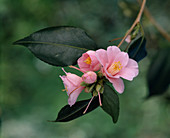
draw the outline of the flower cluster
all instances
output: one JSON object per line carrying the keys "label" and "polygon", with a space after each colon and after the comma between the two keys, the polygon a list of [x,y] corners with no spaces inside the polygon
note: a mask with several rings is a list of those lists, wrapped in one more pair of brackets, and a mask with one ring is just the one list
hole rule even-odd
{"label": "flower cluster", "polygon": [[95,96],[99,95],[99,101],[102,106],[100,98],[100,93],[103,93],[104,89],[103,84],[105,81],[109,81],[113,86],[115,90],[119,93],[123,93],[124,89],[124,84],[122,79],[121,78],[132,81],[134,77],[138,76],[138,65],[136,61],[132,59],[131,60],[126,52],[119,51],[121,50],[118,47],[114,46],[110,46],[106,49],[108,50],[101,49],[94,51],[90,50],[83,54],[82,55],[78,60],[78,64],[79,68],[78,68],[74,66],[69,66],[83,72],[82,78],[74,74],[70,73],[68,73],[63,69],[66,75],[62,76],[60,76],[64,84],[65,88],[66,91],[69,97],[68,99],[68,103],[70,106],[74,105],[77,99],[77,98],[84,88],[84,91],[88,93],[92,92],[93,96]]}

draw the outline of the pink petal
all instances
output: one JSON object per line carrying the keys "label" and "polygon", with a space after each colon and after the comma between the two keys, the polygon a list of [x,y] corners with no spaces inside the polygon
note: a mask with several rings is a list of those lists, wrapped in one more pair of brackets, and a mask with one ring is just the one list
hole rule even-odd
{"label": "pink petal", "polygon": [[132,81],[134,77],[136,77],[138,74],[139,70],[136,68],[126,68],[128,67],[124,68],[121,72],[119,72],[120,77],[121,77],[128,80]]}
{"label": "pink petal", "polygon": [[128,67],[133,67],[134,69],[134,67],[138,68],[138,64],[135,60],[131,59],[129,59],[127,66]]}
{"label": "pink petal", "polygon": [[96,51],[96,56],[102,66],[106,66],[105,65],[108,61],[107,57],[107,53],[106,50],[102,49],[100,49]]}
{"label": "pink petal", "polygon": [[66,78],[68,77],[65,76],[59,76],[62,80],[64,84],[64,86],[70,87],[68,86],[70,85],[74,85],[69,83],[71,82]]}
{"label": "pink petal", "polygon": [[83,81],[82,78],[74,74],[70,74],[72,73],[68,74],[67,73],[67,78],[70,82],[76,86],[79,86],[82,81]]}
{"label": "pink petal", "polygon": [[70,106],[70,107],[75,104],[76,101],[79,95],[84,88],[85,87],[81,87],[79,88],[72,93],[70,95],[68,99],[68,103]]}
{"label": "pink petal", "polygon": [[95,51],[90,50],[86,52],[89,56],[94,55],[95,57]]}
{"label": "pink petal", "polygon": [[97,57],[96,59],[95,53],[91,55],[89,53],[89,56],[91,60],[91,64],[96,64],[97,61],[98,63]]}
{"label": "pink petal", "polygon": [[112,64],[118,53],[119,54],[121,52],[120,49],[116,46],[109,46],[107,49],[107,55],[109,64]]}
{"label": "pink petal", "polygon": [[85,83],[90,84],[94,83],[97,79],[97,74],[95,72],[89,71],[87,73],[83,74],[82,78]]}
{"label": "pink petal", "polygon": [[133,80],[133,78],[137,76],[139,72],[138,65],[136,61],[132,59],[129,59],[129,61],[126,67],[121,70],[118,74],[119,75],[123,78],[131,81]]}
{"label": "pink petal", "polygon": [[110,79],[109,77],[109,80],[112,84],[116,91],[120,93],[120,94],[123,93],[124,89],[124,85],[123,80],[119,78],[113,79],[114,78]]}
{"label": "pink petal", "polygon": [[84,72],[91,71],[92,71],[94,70],[89,67],[86,68],[84,67],[80,69]]}
{"label": "pink petal", "polygon": [[62,80],[64,84],[65,89],[67,89],[66,93],[67,91],[67,95],[68,95],[77,87],[75,86],[68,80],[66,76],[60,76],[60,77]]}
{"label": "pink petal", "polygon": [[92,66],[93,70],[90,71],[97,71],[101,69],[101,64],[98,62],[99,63],[94,66]]}
{"label": "pink petal", "polygon": [[115,58],[114,62],[119,62],[120,60],[121,66],[125,67],[127,64],[129,60],[129,58],[128,54],[124,52],[120,52],[120,54],[119,52]]}
{"label": "pink petal", "polygon": [[81,68],[89,68],[89,65],[84,62],[89,56],[87,53],[85,53],[78,59],[77,63],[78,61],[78,66]]}
{"label": "pink petal", "polygon": [[100,66],[100,64],[96,56],[94,55],[90,55],[91,61],[91,69],[94,71],[96,71],[100,69],[99,64]]}

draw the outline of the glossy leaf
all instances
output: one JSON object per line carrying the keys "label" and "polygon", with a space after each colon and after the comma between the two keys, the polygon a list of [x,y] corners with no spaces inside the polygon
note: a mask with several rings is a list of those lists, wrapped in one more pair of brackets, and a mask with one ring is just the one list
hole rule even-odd
{"label": "glossy leaf", "polygon": [[115,91],[106,83],[104,86],[103,98],[102,105],[103,106],[101,106],[103,110],[111,116],[114,123],[116,123],[118,119],[119,113],[119,98]]}
{"label": "glossy leaf", "polygon": [[66,122],[70,121],[86,114],[97,108],[99,105],[98,95],[96,98],[95,96],[91,103],[88,109],[85,114],[82,113],[85,111],[85,110],[90,100],[91,99],[87,100],[79,101],[77,102],[71,107],[68,105],[65,106],[59,111],[57,119],[53,122]]}
{"label": "glossy leaf", "polygon": [[153,60],[149,68],[147,76],[147,80],[149,89],[149,92],[148,97],[150,97],[154,95],[160,95],[164,93],[168,88],[170,84],[170,48],[164,48],[166,49],[159,50],[158,53]]}
{"label": "glossy leaf", "polygon": [[140,38],[135,39],[130,46],[129,50],[128,51],[129,57],[133,59],[138,62],[144,58],[147,54],[145,46],[146,46],[146,39],[142,37],[138,37]]}
{"label": "glossy leaf", "polygon": [[46,28],[41,30],[34,33],[29,36],[15,42],[14,41],[14,45],[23,45],[27,47],[34,55],[43,61],[52,65],[58,66],[62,66],[75,65],[77,60],[82,54],[88,50],[96,50],[97,47],[94,41],[87,35],[85,31],[79,28],[71,27],[49,27],[51,28]]}

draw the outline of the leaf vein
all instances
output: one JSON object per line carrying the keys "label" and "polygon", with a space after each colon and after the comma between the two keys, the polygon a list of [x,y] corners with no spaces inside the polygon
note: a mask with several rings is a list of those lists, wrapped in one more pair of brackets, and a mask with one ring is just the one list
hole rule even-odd
{"label": "leaf vein", "polygon": [[88,103],[86,104],[77,110],[76,110],[70,114],[60,119],[58,119],[58,121],[63,120],[71,116],[75,113],[79,111],[85,107],[86,107]]}
{"label": "leaf vein", "polygon": [[37,41],[38,42],[34,41],[20,41],[18,42],[17,43],[17,44],[30,43],[35,44],[33,43],[38,44],[52,45],[57,46],[61,45],[67,47],[73,48],[76,49],[80,49],[86,51],[90,49],[82,48],[78,47],[64,44],[59,44],[47,42],[43,42]]}

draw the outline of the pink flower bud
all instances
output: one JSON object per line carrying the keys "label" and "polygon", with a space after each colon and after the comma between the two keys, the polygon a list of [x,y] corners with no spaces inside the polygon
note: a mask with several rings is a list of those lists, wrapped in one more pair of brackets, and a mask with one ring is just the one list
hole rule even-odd
{"label": "pink flower bud", "polygon": [[128,44],[129,43],[131,42],[131,35],[128,35],[125,40]]}
{"label": "pink flower bud", "polygon": [[97,79],[97,77],[96,73],[92,71],[89,71],[83,75],[82,78],[85,83],[90,84],[94,83]]}
{"label": "pink flower bud", "polygon": [[80,85],[83,81],[82,78],[74,74],[65,72],[64,68],[63,70],[66,74],[66,76],[64,75],[59,77],[61,78],[63,82],[65,87],[65,91],[66,91],[69,97],[68,99],[68,103],[71,107],[74,103],[75,104],[76,101],[78,97],[81,92],[85,87],[84,87]]}

